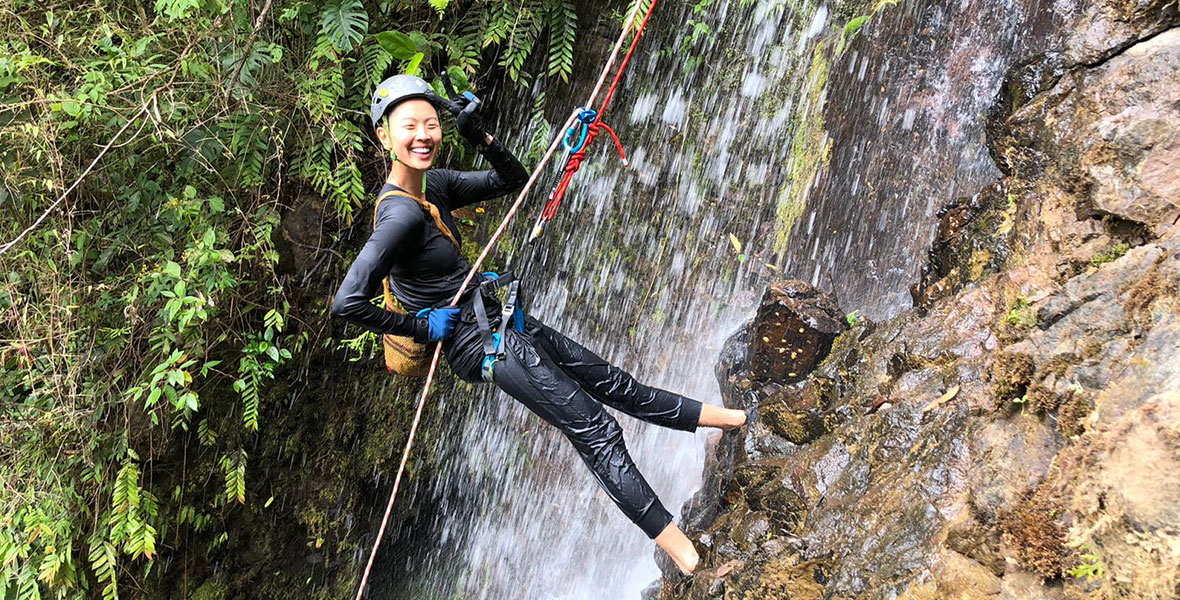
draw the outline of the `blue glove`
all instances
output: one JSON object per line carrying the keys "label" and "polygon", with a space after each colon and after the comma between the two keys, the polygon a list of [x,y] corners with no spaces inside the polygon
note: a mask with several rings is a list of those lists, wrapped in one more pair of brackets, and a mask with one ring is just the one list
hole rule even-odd
{"label": "blue glove", "polygon": [[459,317],[460,309],[455,307],[447,307],[443,308],[428,308],[420,310],[415,316],[426,319],[428,326],[428,341],[434,342],[449,338],[452,334]]}

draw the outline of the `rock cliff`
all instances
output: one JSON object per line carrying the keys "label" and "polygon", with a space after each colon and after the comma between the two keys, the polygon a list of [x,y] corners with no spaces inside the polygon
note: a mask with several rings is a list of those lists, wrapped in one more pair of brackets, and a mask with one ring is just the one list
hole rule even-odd
{"label": "rock cliff", "polygon": [[732,338],[716,369],[728,407],[756,407],[750,426],[712,441],[702,489],[685,508],[685,524],[701,550],[702,566],[690,580],[666,574],[658,598],[792,599],[823,598],[1180,598],[1180,218],[1180,22],[1174,2],[1107,3],[1089,6],[1063,46],[1011,69],[991,119],[988,142],[1004,178],[973,196],[947,204],[922,280],[914,285],[915,308],[883,323],[860,320],[834,341],[826,358],[808,375],[775,367],[779,352],[756,333],[773,326],[774,313],[765,311]]}

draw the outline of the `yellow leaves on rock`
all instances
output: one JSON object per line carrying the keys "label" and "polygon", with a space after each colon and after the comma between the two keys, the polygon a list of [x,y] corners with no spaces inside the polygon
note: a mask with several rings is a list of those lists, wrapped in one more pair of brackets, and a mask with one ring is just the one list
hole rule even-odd
{"label": "yellow leaves on rock", "polygon": [[951,387],[943,394],[934,400],[924,408],[923,407],[922,414],[930,411],[944,403],[954,398],[958,393],[961,387],[957,384]]}

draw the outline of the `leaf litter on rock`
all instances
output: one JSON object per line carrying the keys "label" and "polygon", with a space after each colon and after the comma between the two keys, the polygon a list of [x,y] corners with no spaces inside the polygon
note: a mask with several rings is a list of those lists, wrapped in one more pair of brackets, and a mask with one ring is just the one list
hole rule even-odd
{"label": "leaf litter on rock", "polygon": [[960,389],[959,385],[955,384],[943,394],[934,400],[923,409],[922,412],[924,414],[952,399],[956,396]]}

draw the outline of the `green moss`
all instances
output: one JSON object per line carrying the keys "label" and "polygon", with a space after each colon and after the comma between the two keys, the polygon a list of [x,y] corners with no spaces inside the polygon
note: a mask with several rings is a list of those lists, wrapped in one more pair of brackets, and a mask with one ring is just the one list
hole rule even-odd
{"label": "green moss", "polygon": [[1009,307],[1004,320],[1009,324],[1025,328],[1030,328],[1036,324],[1036,318],[1035,313],[1026,297],[1018,296]]}
{"label": "green moss", "polygon": [[785,252],[794,225],[805,209],[808,193],[819,169],[829,162],[832,141],[824,136],[824,114],[828,74],[836,55],[829,52],[825,41],[820,41],[814,47],[810,64],[804,79],[803,93],[792,114],[793,130],[788,163],[789,181],[779,194],[776,211],[774,251],[779,254]]}
{"label": "green moss", "polygon": [[206,580],[189,596],[190,600],[224,600],[227,596],[227,591],[226,586],[221,576],[216,576]]}
{"label": "green moss", "polygon": [[1097,267],[1115,260],[1124,256],[1129,249],[1129,245],[1125,243],[1119,243],[1093,256],[1089,261],[1091,266]]}
{"label": "green moss", "polygon": [[1009,352],[997,354],[992,366],[991,377],[997,408],[1003,408],[1013,401],[1022,402],[1025,396],[1029,384],[1035,371],[1035,364],[1031,356],[1023,353]]}

